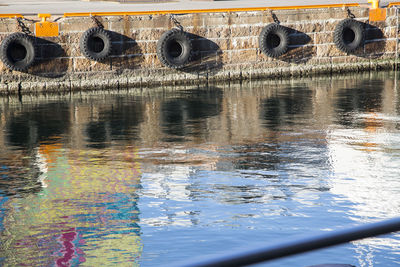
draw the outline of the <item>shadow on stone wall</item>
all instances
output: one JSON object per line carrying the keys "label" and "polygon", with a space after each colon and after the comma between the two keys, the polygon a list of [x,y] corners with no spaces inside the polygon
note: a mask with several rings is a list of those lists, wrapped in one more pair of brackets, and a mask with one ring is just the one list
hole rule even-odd
{"label": "shadow on stone wall", "polygon": [[110,64],[112,70],[116,71],[117,74],[121,74],[125,69],[131,70],[140,68],[142,63],[144,62],[144,58],[143,51],[135,40],[127,36],[114,32],[110,31],[112,43],[112,49],[111,56],[107,60]]}
{"label": "shadow on stone wall", "polygon": [[192,42],[193,49],[192,60],[189,65],[185,67],[182,71],[189,73],[196,74],[203,76],[211,75],[215,74],[222,69],[223,65],[222,60],[222,53],[223,53],[218,44],[212,41],[200,36],[191,33],[187,33]]}
{"label": "shadow on stone wall", "polygon": [[52,78],[56,78],[64,76],[68,70],[70,61],[67,57],[65,50],[57,43],[52,40],[57,38],[42,39],[42,38],[34,37],[37,48],[37,59],[34,65],[29,69],[29,73],[41,77]]}
{"label": "shadow on stone wall", "polygon": [[382,57],[386,50],[386,38],[382,30],[375,26],[365,23],[361,22],[365,30],[365,37],[364,44],[362,45],[356,50],[352,53],[348,53],[350,54],[359,57],[371,59],[376,59]]}
{"label": "shadow on stone wall", "polygon": [[294,63],[299,64],[308,62],[315,55],[315,51],[313,46],[307,46],[308,43],[310,43],[311,39],[308,35],[303,32],[298,31],[284,26],[281,26],[288,29],[289,33],[289,48],[287,52],[278,59],[290,63]]}
{"label": "shadow on stone wall", "polygon": [[365,35],[364,54],[361,56],[368,58],[378,58],[383,56],[383,55],[386,51],[386,38],[384,34],[381,29],[375,26],[366,23],[362,23],[364,24],[365,31]]}

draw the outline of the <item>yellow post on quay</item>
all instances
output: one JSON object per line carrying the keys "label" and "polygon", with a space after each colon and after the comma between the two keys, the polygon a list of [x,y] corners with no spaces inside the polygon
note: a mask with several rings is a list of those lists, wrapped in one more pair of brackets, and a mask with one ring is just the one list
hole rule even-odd
{"label": "yellow post on quay", "polygon": [[369,21],[375,22],[378,21],[382,21],[386,20],[386,9],[384,8],[379,8],[379,0],[368,0],[368,4],[369,2],[371,5],[369,12]]}
{"label": "yellow post on quay", "polygon": [[379,8],[379,0],[368,0],[368,3],[371,3],[372,6],[371,7],[372,9],[376,9]]}
{"label": "yellow post on quay", "polygon": [[42,21],[40,22],[36,22],[35,25],[35,36],[40,37],[57,37],[59,34],[59,26],[57,22],[50,22],[46,20],[51,17],[51,14],[38,14],[38,17],[42,19]]}

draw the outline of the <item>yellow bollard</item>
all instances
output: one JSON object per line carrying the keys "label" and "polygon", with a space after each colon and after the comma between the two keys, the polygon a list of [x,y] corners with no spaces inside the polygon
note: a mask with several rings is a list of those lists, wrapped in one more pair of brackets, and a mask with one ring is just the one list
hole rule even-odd
{"label": "yellow bollard", "polygon": [[58,23],[54,22],[50,22],[46,20],[51,17],[51,14],[38,14],[38,17],[42,19],[42,21],[40,22],[35,23],[35,36],[40,37],[57,37],[59,34],[59,27]]}
{"label": "yellow bollard", "polygon": [[382,21],[386,20],[386,9],[384,8],[379,8],[379,0],[368,0],[368,4],[369,2],[371,5],[369,12],[369,21],[373,22]]}
{"label": "yellow bollard", "polygon": [[371,7],[372,9],[376,9],[379,8],[379,0],[368,0],[368,3],[371,3]]}

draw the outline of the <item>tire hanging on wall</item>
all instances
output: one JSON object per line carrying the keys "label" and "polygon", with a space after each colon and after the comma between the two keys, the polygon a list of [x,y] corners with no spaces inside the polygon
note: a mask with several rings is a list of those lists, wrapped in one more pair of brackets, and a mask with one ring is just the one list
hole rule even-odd
{"label": "tire hanging on wall", "polygon": [[157,55],[161,63],[165,66],[170,68],[179,69],[185,67],[189,63],[191,59],[192,49],[192,44],[190,39],[188,35],[184,31],[177,29],[172,29],[162,34],[160,38],[157,43]]}
{"label": "tire hanging on wall", "polygon": [[264,27],[259,37],[259,46],[261,50],[265,55],[276,58],[286,53],[288,49],[289,41],[289,33],[287,28],[280,25],[276,23],[272,23]]}
{"label": "tire hanging on wall", "polygon": [[103,60],[110,55],[112,46],[111,38],[109,32],[104,29],[100,27],[93,27],[84,32],[80,40],[80,50],[83,55],[87,58],[92,60],[99,61]]}
{"label": "tire hanging on wall", "polygon": [[334,42],[339,50],[347,53],[351,53],[353,52],[364,44],[365,34],[365,30],[363,24],[360,22],[350,18],[348,18],[341,21],[336,27],[334,33]]}
{"label": "tire hanging on wall", "polygon": [[2,61],[6,67],[12,70],[21,71],[26,71],[35,62],[36,54],[36,48],[33,37],[24,33],[18,32],[9,35],[3,40],[0,46],[0,52]]}

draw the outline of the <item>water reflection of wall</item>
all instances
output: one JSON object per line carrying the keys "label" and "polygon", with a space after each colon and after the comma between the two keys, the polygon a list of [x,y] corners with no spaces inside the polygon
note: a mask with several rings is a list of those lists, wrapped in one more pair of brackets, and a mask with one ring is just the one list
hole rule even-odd
{"label": "water reflection of wall", "polygon": [[174,98],[168,98],[161,102],[160,113],[161,118],[159,118],[163,132],[173,139],[167,138],[164,141],[177,141],[187,136],[192,136],[195,138],[199,136],[204,136],[208,135],[207,119],[215,116],[219,116],[222,110],[221,104],[223,97],[222,91],[218,88],[206,88],[208,89],[189,90],[177,93],[174,94]]}
{"label": "water reflection of wall", "polygon": [[[187,89],[167,92],[99,94],[74,96],[70,98],[32,100],[22,99],[22,103],[15,102],[6,106],[3,101],[0,126],[3,134],[0,143],[4,162],[9,165],[16,160],[22,167],[37,166],[31,180],[26,179],[15,188],[25,187],[33,189],[19,199],[3,204],[9,212],[15,203],[28,208],[29,212],[15,210],[4,223],[17,238],[9,238],[8,244],[22,250],[24,245],[42,255],[33,244],[48,242],[48,246],[38,247],[49,252],[51,245],[65,250],[66,258],[70,252],[64,246],[82,248],[86,262],[102,255],[110,257],[109,251],[100,249],[118,245],[140,249],[139,227],[135,224],[138,219],[136,186],[142,185],[141,194],[145,197],[160,199],[161,215],[145,217],[140,224],[157,225],[167,224],[188,225],[197,223],[198,214],[187,212],[171,212],[168,205],[175,201],[199,200],[205,195],[223,204],[268,203],[278,199],[291,199],[308,206],[317,201],[319,193],[331,189],[333,193],[344,196],[355,205],[351,207],[353,216],[364,216],[369,208],[379,209],[388,202],[376,197],[372,203],[362,194],[376,189],[374,178],[368,183],[355,179],[353,184],[339,178],[328,186],[326,179],[330,167],[361,178],[363,174],[343,167],[341,163],[351,162],[353,157],[342,159],[341,154],[353,155],[355,150],[359,159],[375,151],[378,157],[373,159],[379,179],[386,181],[378,170],[391,158],[384,150],[386,141],[377,140],[386,136],[379,134],[380,129],[396,129],[398,125],[387,118],[383,118],[381,113],[397,115],[396,89],[391,80],[369,84],[356,79],[338,79],[328,80],[308,80],[293,82],[270,82],[248,85]],[[195,182],[197,175],[208,175],[210,170],[236,171],[242,176],[260,179],[243,185],[243,181],[216,182],[211,180],[206,186]],[[49,228],[60,228],[56,235],[49,233],[32,238],[31,234],[40,234],[45,225],[38,215],[48,219]],[[126,173],[136,161],[141,163],[142,174]],[[11,145],[22,148],[21,156],[13,159]],[[48,109],[53,107],[47,102],[63,103],[49,114]],[[351,144],[353,132],[356,139],[365,140],[362,144]],[[141,147],[135,159],[131,155],[134,147]],[[333,125],[343,127],[344,131],[332,132]],[[21,225],[14,224],[15,219],[28,222]],[[48,120],[52,121],[50,129],[44,130]],[[120,232],[106,232],[112,228],[120,228]],[[338,159],[328,166],[329,157]],[[16,260],[17,256],[9,254],[8,259]],[[356,187],[360,189],[351,191],[346,187]],[[17,240],[28,239],[26,245]],[[95,245],[98,249],[84,250]],[[315,166],[312,170],[301,166]],[[2,191],[11,189],[7,184]],[[380,214],[387,214],[388,210],[382,210]],[[366,156],[363,167],[370,158]],[[50,209],[55,214],[45,214]],[[26,231],[33,226],[34,232]],[[79,250],[75,250],[76,255],[80,256]],[[43,158],[46,166],[42,169]],[[91,177],[89,182],[83,177]],[[306,196],[303,189],[309,190]]]}
{"label": "water reflection of wall", "polygon": [[[70,99],[58,98],[47,98],[35,100],[23,98],[22,103],[14,102],[5,107],[5,100],[2,104],[2,126],[5,131],[2,141],[17,145],[32,145],[51,140],[53,136],[68,136],[68,140],[62,140],[70,143],[75,147],[83,147],[87,145],[108,145],[113,141],[120,141],[134,144],[138,142],[149,144],[159,143],[160,140],[168,141],[171,136],[179,137],[186,136],[185,141],[206,140],[220,144],[261,137],[269,132],[261,125],[270,127],[283,122],[296,126],[296,114],[305,114],[312,111],[314,123],[328,125],[326,118],[330,119],[335,106],[343,105],[341,99],[335,99],[335,91],[342,86],[360,85],[354,80],[339,79],[331,81],[321,80],[310,81],[310,89],[302,90],[308,81],[300,81],[295,85],[288,83],[261,83],[249,85],[232,85],[221,88],[212,87],[204,89],[188,89],[177,91],[156,92],[151,94],[140,93],[95,95],[74,96]],[[355,96],[360,93],[354,91]],[[46,127],[37,127],[45,124]],[[51,109],[51,115],[47,112]]]}
{"label": "water reflection of wall", "polygon": [[[231,85],[224,88],[211,87],[203,89],[199,88],[166,92],[162,91],[151,94],[132,93],[100,94],[77,96],[67,100],[63,98],[45,98],[41,100],[23,99],[21,103],[17,101],[3,100],[1,107],[2,146],[6,150],[10,144],[24,147],[32,151],[39,143],[59,141],[77,149],[86,147],[103,148],[117,143],[130,144],[142,144],[155,146],[172,141],[178,141],[187,144],[205,142],[213,143],[220,146],[243,142],[256,144],[267,140],[277,143],[300,139],[296,136],[282,135],[282,131],[289,128],[312,139],[319,140],[324,139],[324,133],[319,129],[328,129],[331,123],[346,123],[346,113],[369,104],[364,102],[374,99],[374,105],[388,106],[381,101],[391,101],[391,96],[381,100],[379,94],[373,97],[376,85],[380,88],[384,85],[379,82],[368,85],[356,79],[343,79],[328,80],[323,79],[299,81],[294,84],[290,81],[284,82],[267,82],[249,85]],[[344,90],[346,97],[341,93],[341,88],[357,88]],[[298,116],[308,118],[298,122]]]}
{"label": "water reflection of wall", "polygon": [[[24,107],[20,112],[14,113],[10,113],[6,123],[7,135],[7,139],[9,143],[15,146],[30,148],[34,147],[34,144],[47,141],[54,137],[58,136],[69,131],[70,121],[68,118],[69,112],[69,106],[65,103],[50,103],[47,104]],[[52,109],[52,113],[48,111]]]}
{"label": "water reflection of wall", "polygon": [[396,84],[391,80],[387,80],[384,84],[380,81],[368,86],[364,86],[353,90],[339,90],[337,97],[340,101],[340,107],[342,111],[339,116],[337,122],[350,127],[338,128],[330,132],[327,138],[332,167],[335,172],[334,186],[332,190],[349,198],[354,203],[358,203],[352,211],[356,217],[365,218],[380,218],[388,216],[395,216],[400,205],[392,189],[399,187],[394,185],[398,182],[396,170],[398,153],[397,148],[398,138],[397,129],[400,122],[396,119],[398,115],[397,104],[397,91]]}
{"label": "water reflection of wall", "polygon": [[[373,82],[354,89],[350,91],[343,89],[337,92],[338,105],[341,112],[337,122],[345,127],[330,131],[327,137],[328,146],[333,174],[330,180],[331,192],[337,195],[337,202],[349,201],[349,217],[358,222],[369,222],[398,216],[400,209],[399,193],[400,183],[398,175],[399,158],[398,145],[400,138],[398,131],[399,124],[398,117],[398,98],[396,81],[387,80]],[[400,246],[400,240],[398,235],[393,238],[375,238],[358,241],[355,244],[360,266],[373,266],[377,252],[383,248],[390,248],[397,251]],[[392,259],[392,264],[400,264],[398,260]]]}
{"label": "water reflection of wall", "polygon": [[282,90],[276,96],[267,98],[263,100],[262,105],[262,110],[263,110],[261,115],[264,122],[265,127],[269,128],[272,130],[279,130],[282,126],[284,124],[294,125],[300,122],[295,118],[301,114],[314,114],[310,111],[312,110],[312,105],[310,105],[313,101],[313,92],[307,87],[302,86],[296,87],[291,86]]}

